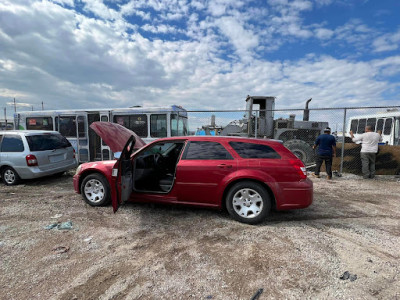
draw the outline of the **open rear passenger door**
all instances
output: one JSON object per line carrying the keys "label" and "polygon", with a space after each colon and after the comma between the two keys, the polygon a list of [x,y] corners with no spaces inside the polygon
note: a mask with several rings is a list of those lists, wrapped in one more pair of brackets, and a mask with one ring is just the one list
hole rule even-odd
{"label": "open rear passenger door", "polygon": [[131,159],[131,155],[133,151],[135,143],[135,137],[131,136],[128,140],[116,164],[118,167],[118,173],[116,183],[117,198],[112,198],[112,204],[114,213],[117,211],[119,206],[123,203],[129,199],[133,189],[133,163]]}

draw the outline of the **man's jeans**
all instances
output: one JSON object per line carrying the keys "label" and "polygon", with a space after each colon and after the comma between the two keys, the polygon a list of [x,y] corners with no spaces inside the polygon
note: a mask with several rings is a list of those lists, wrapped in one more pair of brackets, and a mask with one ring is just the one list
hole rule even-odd
{"label": "man's jeans", "polygon": [[318,175],[319,175],[321,166],[322,166],[322,164],[325,160],[325,166],[327,175],[331,177],[332,177],[332,156],[330,155],[317,155],[316,160],[316,169],[315,174]]}
{"label": "man's jeans", "polygon": [[376,153],[361,152],[360,155],[361,156],[362,168],[363,177],[366,178],[374,178],[375,174],[375,169]]}

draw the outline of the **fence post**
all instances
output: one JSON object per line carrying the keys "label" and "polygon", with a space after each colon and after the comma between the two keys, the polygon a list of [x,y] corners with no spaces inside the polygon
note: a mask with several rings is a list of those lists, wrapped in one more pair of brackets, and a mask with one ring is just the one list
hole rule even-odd
{"label": "fence post", "polygon": [[341,154],[340,169],[339,171],[340,175],[342,174],[343,170],[344,152],[345,140],[345,134],[346,122],[347,108],[344,108],[343,126],[342,131],[342,137]]}

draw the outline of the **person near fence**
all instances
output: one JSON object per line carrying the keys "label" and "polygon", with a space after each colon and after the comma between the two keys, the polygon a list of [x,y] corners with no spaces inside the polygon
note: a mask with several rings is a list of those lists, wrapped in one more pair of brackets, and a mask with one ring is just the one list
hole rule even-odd
{"label": "person near fence", "polygon": [[371,126],[365,126],[365,133],[355,137],[352,131],[349,131],[353,142],[361,142],[361,152],[360,152],[362,167],[362,172],[364,179],[371,179],[375,177],[375,167],[376,157],[378,150],[378,144],[382,139],[382,135],[378,132],[374,132]]}
{"label": "person near fence", "polygon": [[336,156],[336,140],[334,136],[330,134],[332,130],[328,127],[324,129],[324,133],[319,136],[316,140],[313,146],[313,149],[318,148],[316,159],[316,169],[314,173],[314,177],[320,178],[320,170],[324,161],[328,180],[332,179],[332,165],[333,157]]}

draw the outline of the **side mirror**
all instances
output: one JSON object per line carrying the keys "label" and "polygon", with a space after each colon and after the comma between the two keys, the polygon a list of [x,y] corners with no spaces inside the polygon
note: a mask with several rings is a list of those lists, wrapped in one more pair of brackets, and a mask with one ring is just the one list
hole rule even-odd
{"label": "side mirror", "polygon": [[114,155],[114,159],[118,159],[117,160],[120,158],[121,154],[121,152],[115,152]]}

